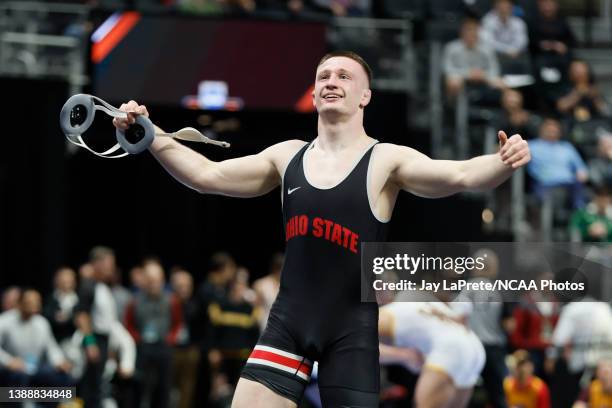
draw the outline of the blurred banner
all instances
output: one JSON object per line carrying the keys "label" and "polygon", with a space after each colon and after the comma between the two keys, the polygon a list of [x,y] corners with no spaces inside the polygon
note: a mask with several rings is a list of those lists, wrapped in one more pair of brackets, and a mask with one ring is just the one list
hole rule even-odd
{"label": "blurred banner", "polygon": [[[311,95],[315,69],[319,60],[326,53],[326,25],[318,22],[299,23],[281,21],[213,20],[183,16],[149,16],[134,12],[120,12],[101,20],[91,37],[92,45],[91,49],[93,89],[94,94],[109,101],[122,101],[126,95],[142,103],[205,109],[239,110],[243,109],[312,110]],[[306,105],[299,103],[306,96],[310,103]]]}

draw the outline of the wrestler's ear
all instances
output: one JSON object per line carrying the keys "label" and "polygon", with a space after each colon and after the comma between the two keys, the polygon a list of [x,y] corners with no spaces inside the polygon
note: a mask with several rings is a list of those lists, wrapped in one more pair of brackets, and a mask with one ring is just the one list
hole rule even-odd
{"label": "wrestler's ear", "polygon": [[368,105],[371,99],[371,95],[372,93],[370,89],[368,88],[363,91],[359,107],[363,109],[364,107]]}

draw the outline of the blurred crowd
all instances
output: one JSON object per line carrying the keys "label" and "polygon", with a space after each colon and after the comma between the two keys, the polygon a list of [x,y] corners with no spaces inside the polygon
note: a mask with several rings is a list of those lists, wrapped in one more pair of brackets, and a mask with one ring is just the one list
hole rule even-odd
{"label": "blurred crowd", "polygon": [[510,0],[495,0],[492,8],[480,20],[472,16],[465,17],[460,25],[459,38],[444,46],[443,65],[446,93],[449,109],[454,109],[459,95],[464,95],[470,106],[485,108],[468,119],[474,128],[484,115],[496,129],[504,129],[509,135],[518,133],[529,140],[532,158],[527,168],[527,187],[530,207],[529,220],[537,233],[546,216],[542,214],[543,203],[549,202],[551,209],[550,223],[563,229],[563,233],[551,238],[590,242],[610,242],[612,214],[610,191],[612,184],[612,136],[609,106],[588,63],[575,56],[576,39],[567,20],[560,12],[558,0],[538,0],[534,2],[535,8],[522,7]]}
{"label": "blurred crowd", "polygon": [[269,273],[251,284],[249,270],[238,265],[228,253],[217,253],[211,256],[209,269],[197,287],[194,283],[195,275],[177,265],[166,271],[159,259],[150,256],[129,270],[129,278],[122,277],[113,249],[95,246],[89,254],[89,261],[78,268],[60,267],[55,274],[52,293],[44,294],[33,288],[9,287],[2,291],[2,313],[0,317],[0,384],[16,386],[77,386],[78,399],[87,407],[155,407],[228,406],[242,367],[257,339],[279,287],[279,278],[284,257],[280,253],[271,258]]}
{"label": "blurred crowd", "polygon": [[[197,276],[178,266],[165,270],[159,259],[150,256],[129,270],[129,276],[123,277],[112,248],[96,247],[90,251],[89,261],[78,268],[60,267],[55,274],[52,292],[43,295],[33,288],[8,287],[2,291],[2,313],[0,317],[0,386],[77,386],[78,402],[64,407],[171,407],[186,408],[194,406],[228,407],[242,368],[266,323],[268,313],[279,289],[283,254],[273,254],[267,274],[251,283],[248,269],[238,265],[228,253],[215,253],[210,259],[210,267],[197,286],[193,283]],[[487,361],[471,406],[540,408],[553,407],[606,407],[601,401],[612,402],[612,312],[609,304],[588,298],[575,302],[562,302],[553,292],[531,291],[524,294],[519,302],[508,303],[494,297],[482,302],[475,298],[465,317],[465,323],[480,339],[486,349]],[[382,407],[409,406],[416,377],[399,366],[383,367]],[[489,254],[486,268],[469,278],[473,280],[492,280],[498,275],[499,262],[494,254]],[[302,407],[319,407],[316,393],[308,393]]]}
{"label": "blurred crowd", "polygon": [[371,0],[43,0],[50,2],[73,3],[85,4],[93,7],[110,8],[134,8],[146,11],[178,12],[190,14],[207,15],[261,15],[278,16],[284,13],[295,17],[316,18],[323,18],[332,16],[347,17],[365,17],[370,16],[373,5]]}
{"label": "blurred crowd", "polygon": [[610,188],[612,184],[612,124],[610,120],[610,109],[589,63],[575,56],[576,40],[568,21],[560,12],[558,0],[539,0],[532,2],[535,8],[523,7],[511,0],[494,0],[492,9],[479,19],[476,15],[467,15],[461,22],[458,38],[445,45],[442,59],[447,101],[450,110],[454,109],[460,95],[465,97],[471,107],[479,107],[484,109],[470,112],[471,131],[484,118],[497,129],[503,129],[510,135],[518,132],[529,141],[532,159],[527,168],[527,189],[530,194],[531,213],[530,220],[536,230],[541,223],[543,203],[549,202],[551,206],[551,222],[566,230],[561,239],[591,242],[610,242],[612,208],[610,200]]}

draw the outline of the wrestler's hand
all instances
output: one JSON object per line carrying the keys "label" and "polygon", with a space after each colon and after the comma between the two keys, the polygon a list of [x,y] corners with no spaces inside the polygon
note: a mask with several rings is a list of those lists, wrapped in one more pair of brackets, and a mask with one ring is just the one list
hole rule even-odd
{"label": "wrestler's hand", "polygon": [[425,362],[424,355],[417,350],[412,348],[402,348],[401,351],[403,354],[403,365],[408,369],[413,372],[420,372]]}
{"label": "wrestler's hand", "polygon": [[499,131],[498,136],[500,147],[499,153],[504,164],[511,166],[513,170],[525,165],[529,162],[531,158],[529,146],[526,140],[523,139],[520,135],[516,134],[508,138],[504,131]]}
{"label": "wrestler's hand", "polygon": [[113,118],[113,125],[119,129],[126,130],[131,124],[135,123],[135,119],[137,115],[143,115],[147,117],[150,116],[145,105],[139,105],[136,101],[130,100],[129,102],[120,106],[120,110],[128,113],[127,119]]}

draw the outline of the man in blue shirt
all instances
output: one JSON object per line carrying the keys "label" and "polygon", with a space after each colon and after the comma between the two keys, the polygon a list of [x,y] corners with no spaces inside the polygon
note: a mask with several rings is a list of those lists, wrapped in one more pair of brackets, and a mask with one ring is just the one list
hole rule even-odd
{"label": "man in blue shirt", "polygon": [[588,179],[588,173],[586,165],[575,148],[570,142],[561,140],[562,131],[560,122],[553,118],[546,118],[540,127],[540,134],[538,139],[528,142],[532,153],[532,159],[527,168],[528,172],[534,181],[533,188],[535,194],[541,199],[553,188],[564,187],[569,188],[574,208],[580,208],[585,205],[583,187],[584,182]]}

